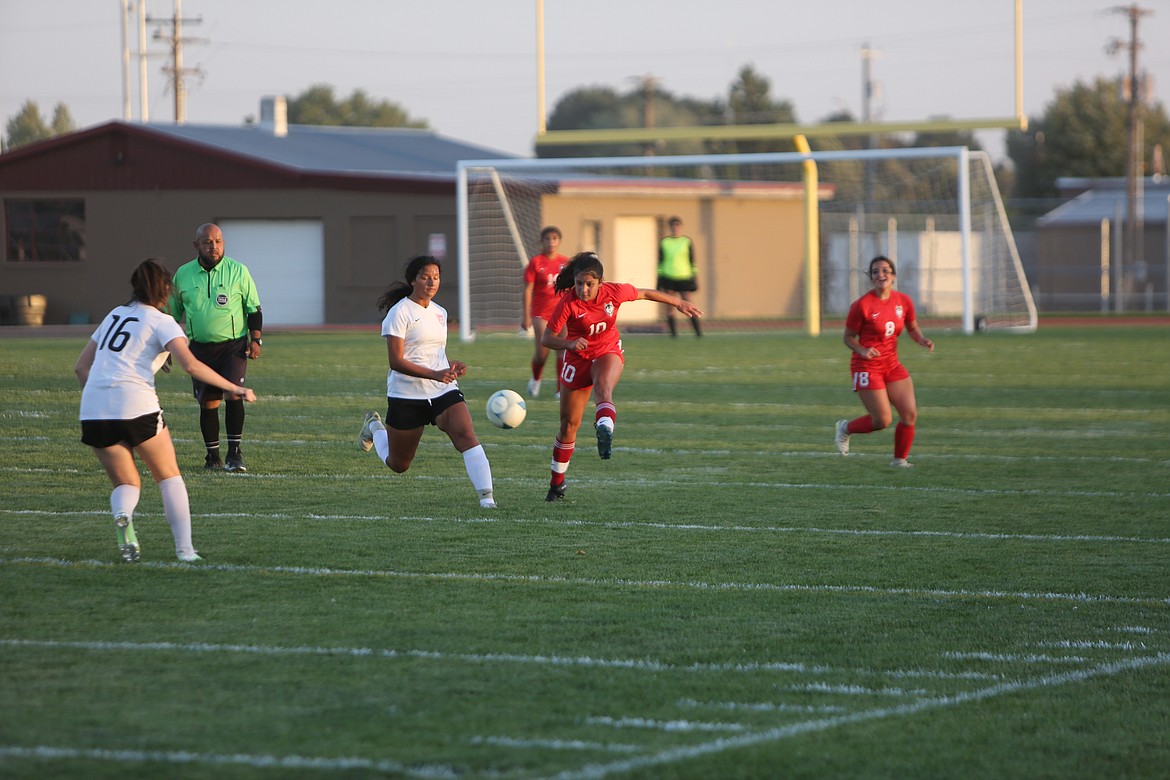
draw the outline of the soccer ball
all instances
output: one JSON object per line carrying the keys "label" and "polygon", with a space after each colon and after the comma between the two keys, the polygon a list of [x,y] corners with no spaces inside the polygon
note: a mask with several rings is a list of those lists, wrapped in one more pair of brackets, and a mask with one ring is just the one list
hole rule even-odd
{"label": "soccer ball", "polygon": [[517,428],[526,418],[526,405],[524,399],[517,393],[509,389],[504,389],[496,392],[489,397],[486,406],[486,414],[488,419],[493,425],[505,429]]}

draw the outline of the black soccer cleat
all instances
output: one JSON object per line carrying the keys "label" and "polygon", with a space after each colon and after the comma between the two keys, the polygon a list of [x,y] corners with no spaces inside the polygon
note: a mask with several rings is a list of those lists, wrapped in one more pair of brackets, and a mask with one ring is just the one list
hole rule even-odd
{"label": "black soccer cleat", "polygon": [[599,424],[595,426],[596,430],[597,443],[599,455],[601,459],[610,459],[612,455],[612,451],[613,431],[607,426]]}
{"label": "black soccer cleat", "polygon": [[551,485],[546,496],[546,502],[553,502],[563,500],[565,497],[566,485],[564,482],[559,485]]}
{"label": "black soccer cleat", "polygon": [[236,473],[244,473],[248,471],[247,467],[243,460],[241,452],[237,451],[228,454],[225,467],[225,471]]}

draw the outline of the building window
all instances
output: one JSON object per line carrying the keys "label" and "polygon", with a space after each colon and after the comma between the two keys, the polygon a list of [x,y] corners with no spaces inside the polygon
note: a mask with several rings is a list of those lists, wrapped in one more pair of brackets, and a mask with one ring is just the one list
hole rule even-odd
{"label": "building window", "polygon": [[51,199],[21,200],[13,199],[4,201],[5,223],[5,258],[7,262],[68,261],[78,262],[86,260],[86,233],[85,202],[81,199]]}

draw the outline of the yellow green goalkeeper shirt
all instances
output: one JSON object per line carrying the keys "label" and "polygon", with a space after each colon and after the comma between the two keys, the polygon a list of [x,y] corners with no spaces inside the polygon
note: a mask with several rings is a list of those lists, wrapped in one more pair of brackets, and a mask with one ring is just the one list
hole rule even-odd
{"label": "yellow green goalkeeper shirt", "polygon": [[672,280],[685,280],[694,278],[695,274],[694,259],[692,255],[693,244],[690,238],[686,236],[672,237],[668,236],[661,239],[659,247],[659,263],[657,271],[659,275]]}

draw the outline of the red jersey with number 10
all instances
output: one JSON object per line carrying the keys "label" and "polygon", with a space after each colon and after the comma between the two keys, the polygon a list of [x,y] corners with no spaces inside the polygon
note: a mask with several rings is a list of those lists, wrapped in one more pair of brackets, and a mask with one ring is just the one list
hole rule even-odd
{"label": "red jersey with number 10", "polygon": [[897,341],[906,324],[916,320],[915,310],[910,297],[893,289],[888,299],[882,300],[875,292],[871,291],[862,296],[851,305],[845,323],[847,331],[858,333],[858,340],[863,347],[875,347],[882,353],[878,358],[868,360],[855,353],[851,360],[852,371],[866,370],[877,365],[894,365],[898,363],[897,350]]}
{"label": "red jersey with number 10", "polygon": [[638,300],[638,289],[632,284],[603,282],[599,287],[596,297],[592,301],[586,302],[577,297],[576,293],[571,291],[561,296],[546,325],[552,333],[559,334],[567,327],[565,338],[571,341],[583,337],[589,341],[587,348],[578,352],[581,358],[591,360],[616,349],[620,340],[620,334],[616,326],[616,317],[621,303]]}

